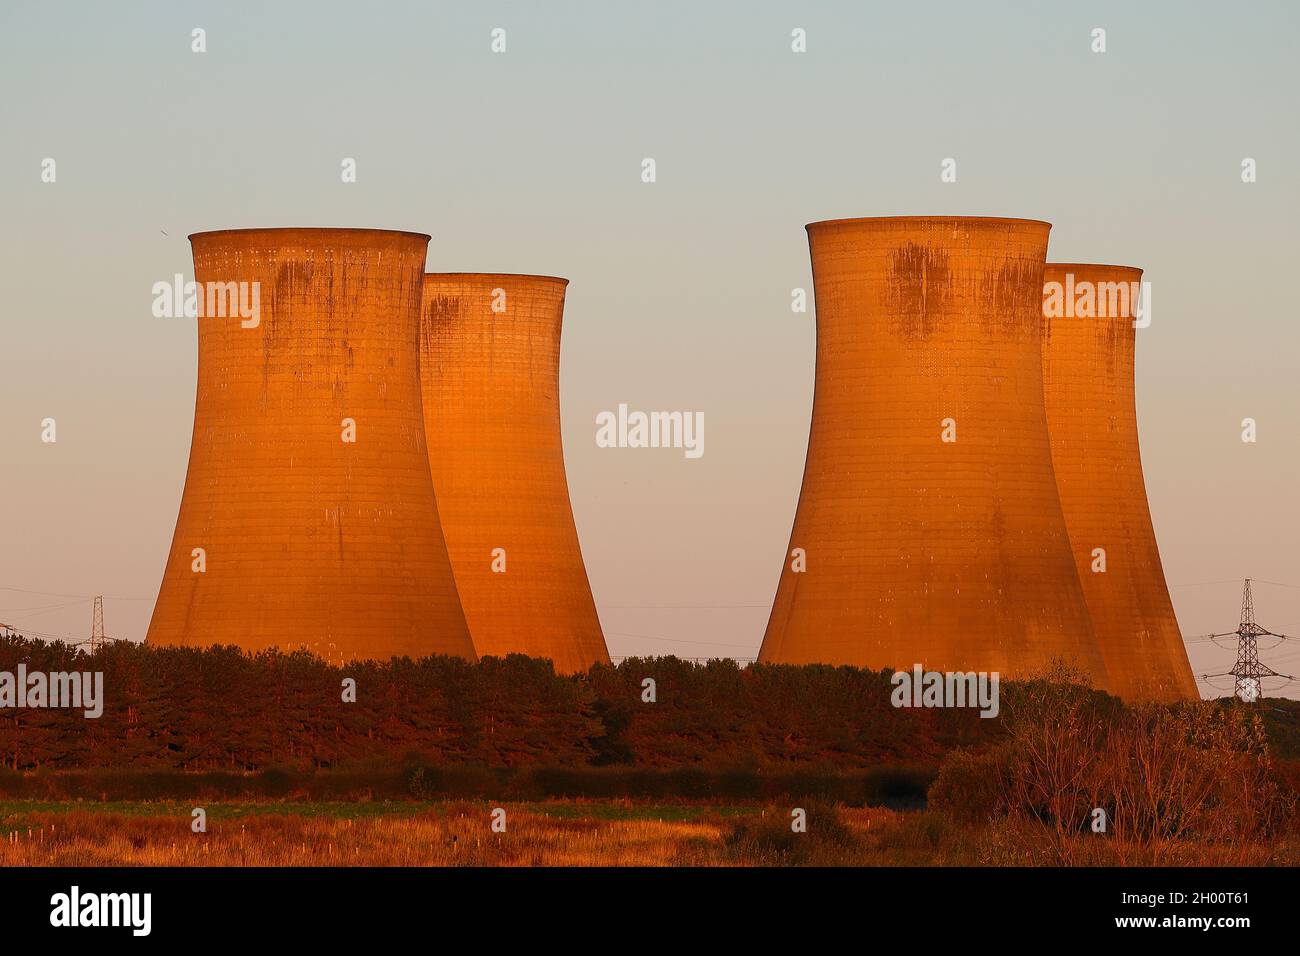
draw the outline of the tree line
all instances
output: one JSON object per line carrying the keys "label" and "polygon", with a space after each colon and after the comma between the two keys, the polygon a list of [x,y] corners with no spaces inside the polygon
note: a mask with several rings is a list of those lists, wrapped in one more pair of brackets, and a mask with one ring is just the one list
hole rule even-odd
{"label": "tree line", "polygon": [[256,771],[270,767],[335,768],[376,760],[417,759],[435,765],[525,766],[756,767],[823,765],[846,769],[936,759],[953,747],[977,743],[997,732],[995,724],[970,710],[893,708],[888,672],[829,666],[739,665],[725,659],[701,665],[672,657],[631,659],[574,676],[557,675],[548,661],[516,655],[470,662],[447,656],[332,665],[306,652],[245,652],[232,645],[193,649],[120,642],[101,647],[93,655],[65,644],[0,636],[0,671],[103,672],[103,714],[91,720],[78,708],[0,707],[0,765],[10,770],[105,768]]}

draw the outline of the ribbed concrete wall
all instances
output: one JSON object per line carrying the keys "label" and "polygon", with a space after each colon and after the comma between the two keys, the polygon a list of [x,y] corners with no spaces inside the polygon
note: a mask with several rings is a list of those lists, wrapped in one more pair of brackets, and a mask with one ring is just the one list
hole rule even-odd
{"label": "ribbed concrete wall", "polygon": [[[1044,278],[1063,294],[1068,287],[1092,290],[1093,299],[1106,304],[1089,315],[1065,314],[1053,301],[1044,313],[1042,354],[1046,405],[1054,467],[1068,531],[1087,604],[1108,671],[1112,691],[1125,698],[1167,701],[1199,697],[1166,584],[1148,505],[1140,456],[1134,392],[1135,330],[1133,324],[1133,297],[1119,290],[1141,282],[1142,270],[1131,267],[1048,263]],[[1094,572],[1094,549],[1105,550],[1105,572]]]}
{"label": "ribbed concrete wall", "polygon": [[[418,361],[418,330],[427,236],[374,230],[272,229],[213,232],[191,236],[197,282],[260,282],[261,316],[257,328],[242,328],[238,317],[198,319],[198,384],[191,454],[176,530],[147,639],[151,643],[197,646],[231,642],[248,649],[305,647],[331,660],[439,653],[475,657],[440,528],[425,444]],[[206,550],[206,572],[191,571],[194,548]],[[356,443],[343,442],[343,419],[355,420]]]}
{"label": "ribbed concrete wall", "polygon": [[[1040,345],[1042,275],[1050,225],[1042,222],[976,218],[908,217],[833,221],[809,225],[817,315],[817,366],[811,429],[803,484],[789,547],[806,550],[807,570],[796,574],[787,553],[760,660],[905,668],[917,662],[936,670],[995,670],[1012,677],[1038,672],[1054,658],[1069,659],[1105,687],[1105,669],[1093,637],[1055,485],[1042,392]],[[956,442],[941,442],[943,419],[955,420]]]}
{"label": "ribbed concrete wall", "polygon": [[[561,439],[558,374],[561,325],[567,280],[533,275],[430,274],[425,277],[421,340],[421,360],[428,448],[441,516],[463,606],[478,654],[496,656],[518,653],[551,659],[559,672],[581,671],[608,656],[583,562],[569,499]],[[504,573],[493,571],[494,551],[504,551]]]}

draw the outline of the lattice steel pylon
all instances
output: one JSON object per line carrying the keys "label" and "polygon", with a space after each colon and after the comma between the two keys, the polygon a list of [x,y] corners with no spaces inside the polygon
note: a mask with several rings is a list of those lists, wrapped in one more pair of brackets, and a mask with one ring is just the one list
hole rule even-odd
{"label": "lattice steel pylon", "polygon": [[1300,680],[1296,676],[1276,671],[1259,660],[1258,637],[1275,637],[1278,643],[1265,651],[1273,649],[1282,643],[1300,640],[1297,636],[1273,632],[1255,623],[1251,579],[1244,580],[1244,589],[1240,624],[1236,631],[1205,635],[1197,640],[1208,640],[1224,650],[1231,649],[1217,642],[1219,638],[1235,637],[1237,641],[1237,660],[1228,672],[1200,675],[1200,680],[1217,689],[1225,689],[1209,683],[1211,678],[1232,677],[1235,683],[1233,696],[1245,703],[1254,703],[1263,697],[1263,677],[1280,677],[1286,682],[1273,690],[1278,690]]}
{"label": "lattice steel pylon", "polygon": [[94,654],[105,642],[103,615],[103,596],[95,596],[94,601],[91,634],[88,642],[90,653]]}
{"label": "lattice steel pylon", "polygon": [[1237,659],[1230,673],[1235,678],[1235,696],[1244,702],[1254,702],[1263,696],[1262,678],[1270,676],[1284,676],[1259,661],[1257,641],[1260,636],[1273,636],[1272,633],[1255,622],[1250,578],[1244,580],[1244,590],[1240,624],[1237,631],[1238,643]]}

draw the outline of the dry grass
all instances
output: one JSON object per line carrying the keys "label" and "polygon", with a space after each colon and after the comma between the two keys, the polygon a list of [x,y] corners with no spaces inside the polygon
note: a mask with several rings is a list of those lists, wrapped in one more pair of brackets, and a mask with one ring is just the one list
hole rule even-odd
{"label": "dry grass", "polygon": [[706,862],[707,848],[721,842],[722,826],[719,822],[575,819],[550,816],[507,805],[507,833],[492,833],[487,807],[451,805],[409,814],[358,816],[307,816],[269,812],[235,819],[209,821],[207,833],[192,833],[188,813],[157,816],[80,810],[33,812],[0,845],[0,866],[350,866],[481,866],[668,865]]}
{"label": "dry grass", "polygon": [[[809,832],[788,838],[788,808],[720,809],[568,801],[538,806],[507,805],[507,833],[492,833],[488,805],[456,803],[346,815],[364,805],[342,804],[313,815],[286,811],[286,805],[266,804],[235,816],[210,818],[206,834],[191,833],[188,809],[137,804],[130,812],[73,805],[66,809],[8,807],[0,824],[0,866],[505,866],[968,865],[1050,865],[1057,861],[1056,835],[1013,820],[985,826],[960,826],[940,814],[872,808],[823,807],[809,813]],[[1149,864],[1156,861],[1131,852],[1119,853],[1111,839],[1081,836],[1074,859],[1081,865]],[[1220,851],[1191,843],[1162,847],[1158,862],[1193,865],[1219,864]],[[1288,842],[1253,848],[1249,863],[1293,865],[1300,860],[1300,845]],[[1242,862],[1239,848],[1229,862]]]}

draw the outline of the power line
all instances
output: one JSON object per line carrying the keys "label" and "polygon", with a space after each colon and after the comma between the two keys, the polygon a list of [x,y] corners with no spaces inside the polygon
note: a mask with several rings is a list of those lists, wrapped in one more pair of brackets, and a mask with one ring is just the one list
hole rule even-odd
{"label": "power line", "polygon": [[[730,660],[742,665],[752,664],[757,662],[757,658],[749,657],[715,657],[711,658],[697,657],[683,657],[677,659],[689,662],[696,663],[707,663],[717,660]],[[611,663],[616,664],[640,655],[610,655]]]}
{"label": "power line", "polygon": [[37,612],[72,607],[86,602],[87,598],[79,600],[50,605],[34,606],[22,608],[0,608],[0,613],[10,614],[28,612]]}
{"label": "power line", "polygon": [[58,641],[68,643],[75,643],[72,637],[62,634],[56,634],[34,630],[29,628],[7,624],[8,623],[0,623],[0,630],[8,631],[21,637],[25,637],[32,636],[46,640]]}
{"label": "power line", "polygon": [[634,605],[621,605],[599,604],[600,609],[647,609],[662,610],[685,609],[753,609],[760,608],[767,609],[771,608],[771,602],[756,604],[682,604],[678,605],[658,604]]}
{"label": "power line", "polygon": [[607,631],[606,633],[611,636],[629,637],[646,640],[660,641],[698,646],[719,647],[729,647],[747,649],[753,649],[753,644],[737,644],[714,641],[699,641],[684,639],[678,639],[625,632]]}
{"label": "power line", "polygon": [[[1198,582],[1192,582],[1167,585],[1171,588],[1197,587],[1230,584],[1237,584],[1240,579],[1230,579],[1229,580]],[[1300,584],[1290,584],[1282,582],[1269,581],[1262,579],[1252,578],[1251,580],[1257,584],[1264,584],[1300,590]]]}
{"label": "power line", "polygon": [[34,590],[7,586],[0,586],[0,591],[10,591],[20,593],[44,596],[75,598],[86,600],[92,600],[96,597],[105,597],[112,600],[151,600],[152,598],[144,596],[106,595],[80,594]]}

